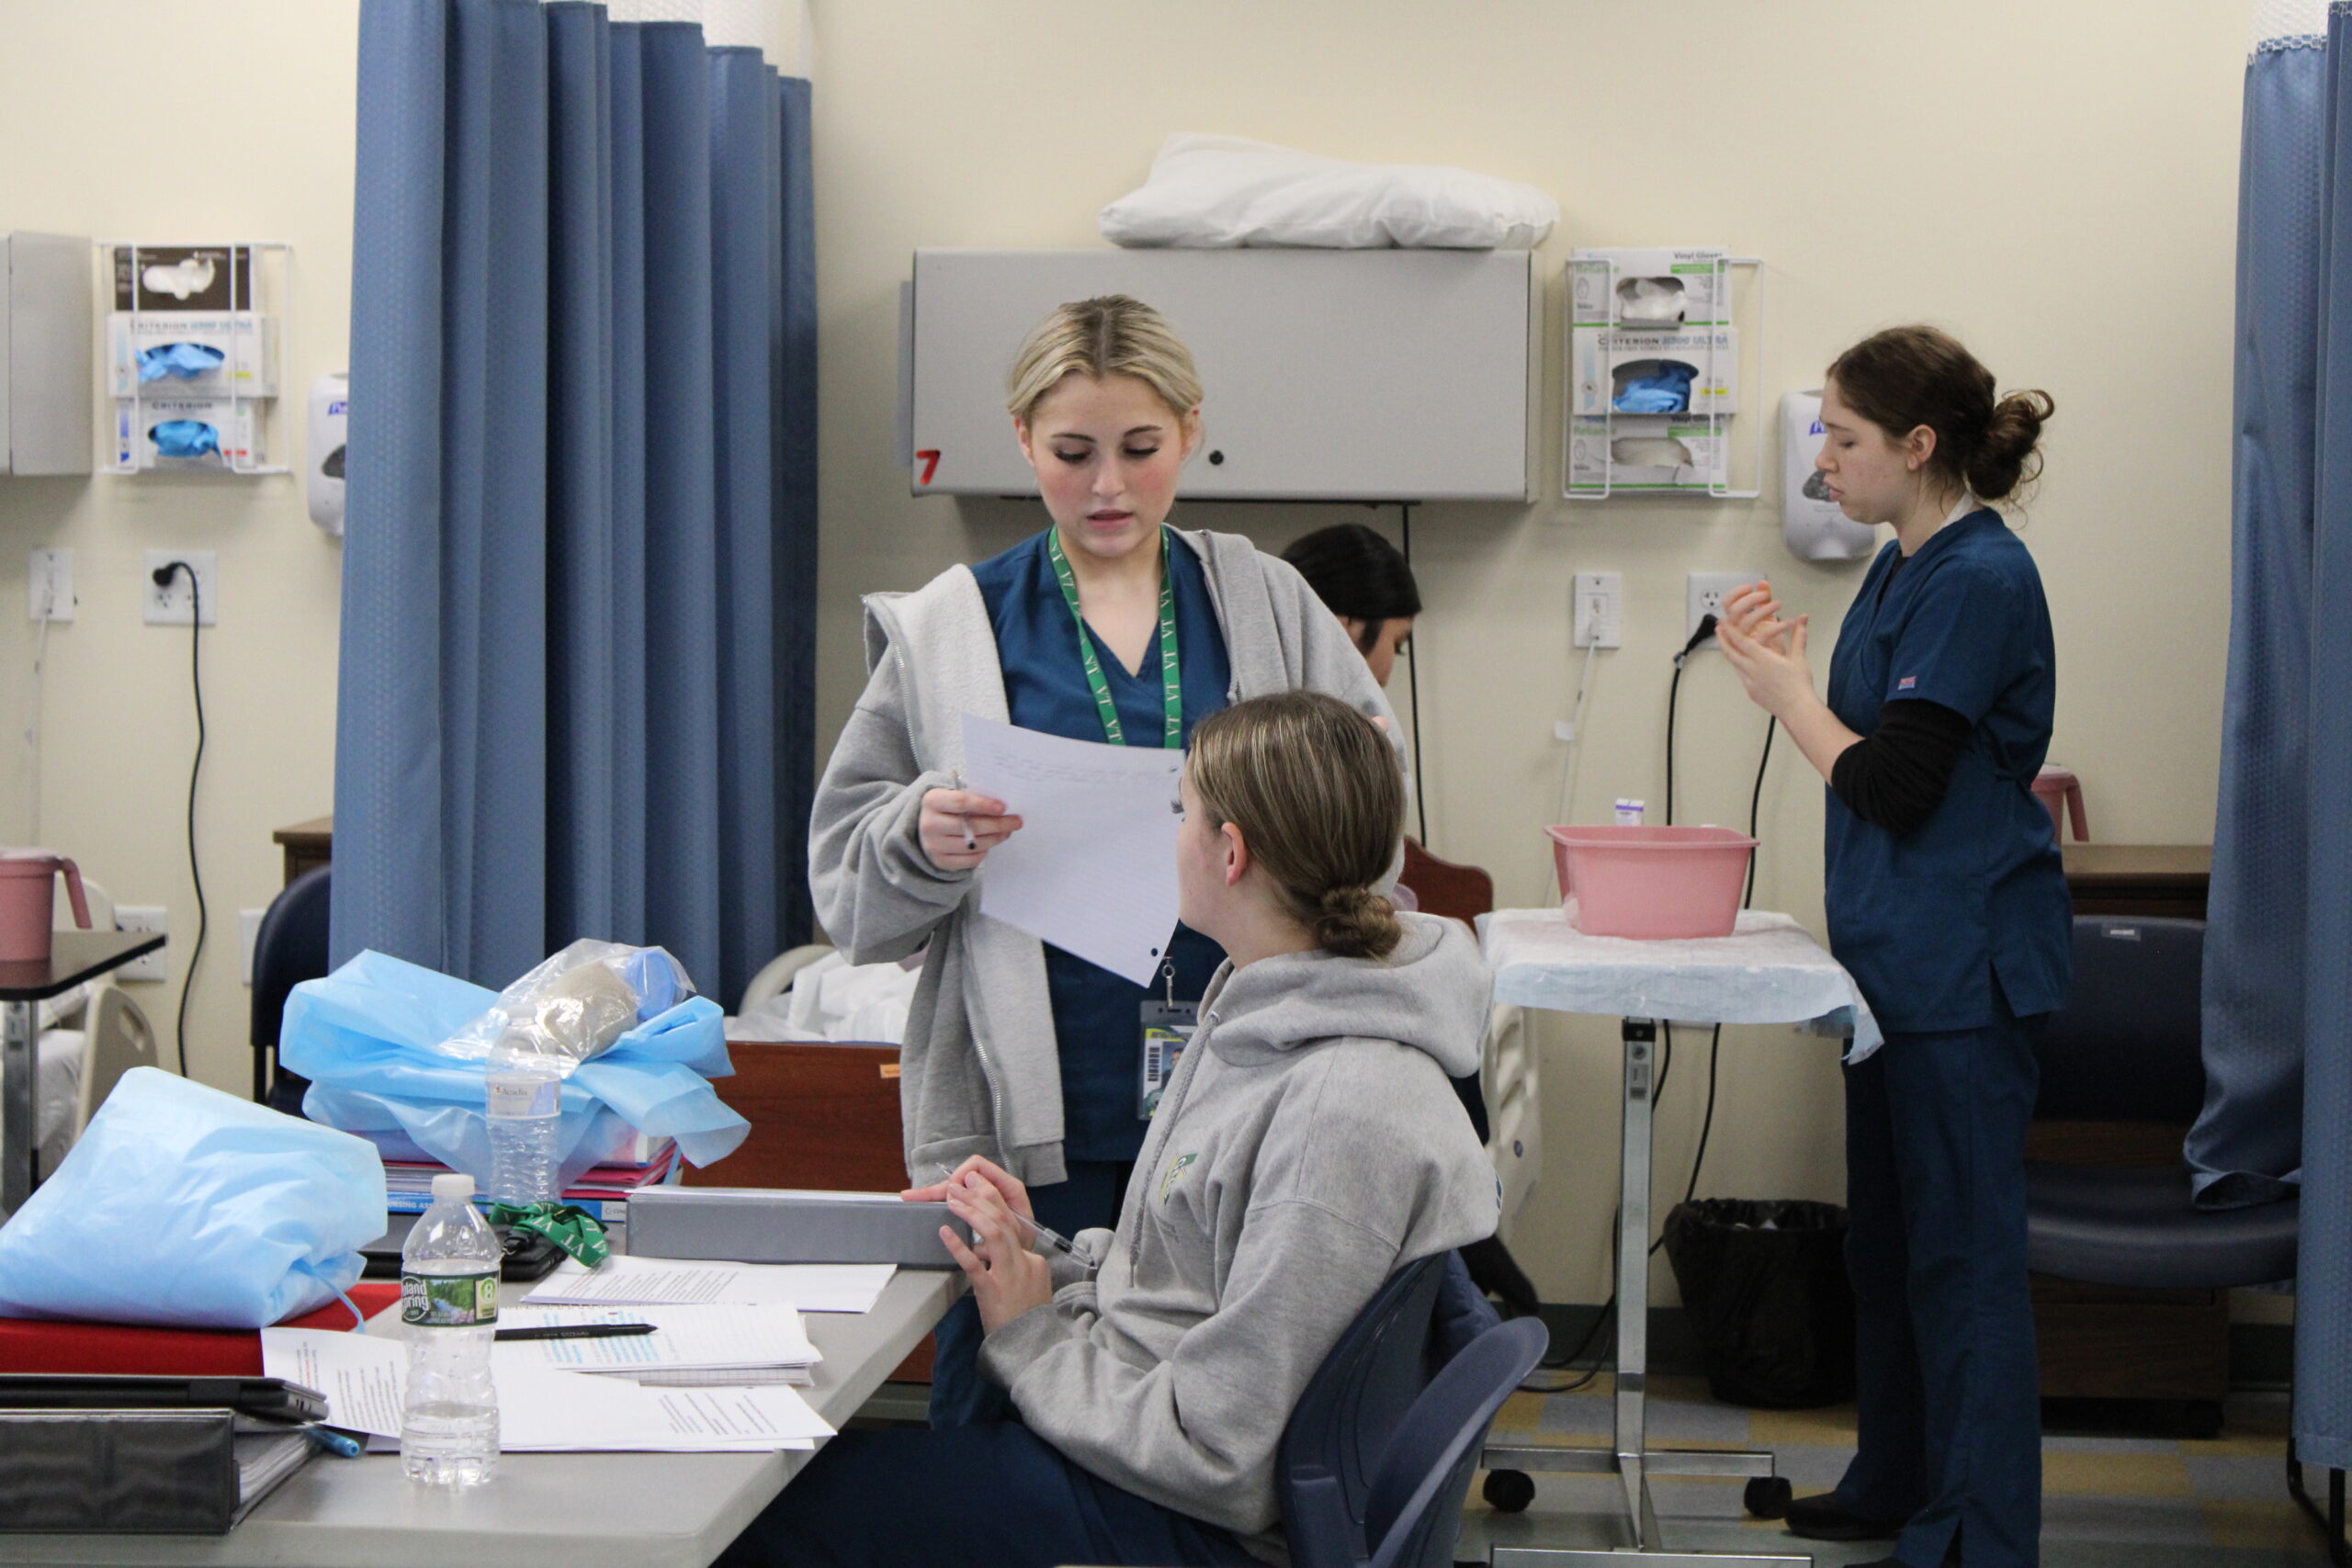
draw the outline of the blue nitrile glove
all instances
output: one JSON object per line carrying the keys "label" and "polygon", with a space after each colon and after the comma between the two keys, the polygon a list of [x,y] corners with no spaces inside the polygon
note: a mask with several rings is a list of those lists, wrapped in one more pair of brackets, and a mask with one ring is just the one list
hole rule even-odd
{"label": "blue nitrile glove", "polygon": [[192,343],[175,343],[150,348],[141,354],[139,378],[142,384],[167,378],[187,379],[220,367],[225,361],[225,355],[218,349]]}
{"label": "blue nitrile glove", "polygon": [[220,450],[219,431],[209,423],[187,419],[161,422],[148,433],[161,456],[175,457],[198,457],[218,454]]}
{"label": "blue nitrile glove", "polygon": [[1657,374],[1632,378],[1615,401],[1617,411],[1636,413],[1670,413],[1688,412],[1695,370],[1689,366],[1664,365]]}

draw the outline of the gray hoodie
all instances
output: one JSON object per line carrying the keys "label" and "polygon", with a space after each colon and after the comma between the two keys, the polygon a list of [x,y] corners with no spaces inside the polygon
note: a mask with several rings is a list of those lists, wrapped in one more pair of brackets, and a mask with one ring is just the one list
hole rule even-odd
{"label": "gray hoodie", "polygon": [[[959,564],[912,593],[870,595],[865,602],[868,685],[838,739],[817,792],[810,825],[810,881],[816,913],[830,938],[854,964],[895,960],[930,944],[903,1041],[900,1080],[903,1131],[910,1177],[922,1181],[979,1153],[1035,1186],[1065,1180],[1059,1064],[1041,943],[1033,936],[978,913],[977,874],[934,868],[917,838],[922,795],[947,786],[963,761],[961,715],[1010,718],[993,630],[973,572]],[[1177,530],[1176,537],[1201,556],[1232,670],[1231,701],[1303,688],[1329,693],[1373,716],[1393,716],[1363,659],[1296,570],[1238,536]]]}
{"label": "gray hoodie", "polygon": [[1280,1438],[1297,1397],[1346,1326],[1402,1264],[1489,1235],[1499,1213],[1496,1178],[1447,1080],[1477,1066],[1492,981],[1467,931],[1453,920],[1406,913],[1406,939],[1386,962],[1305,953],[1219,970],[1204,1001],[1203,1028],[1182,1057],[1134,1170],[1116,1232],[1088,1230],[1076,1238],[1081,1259],[1056,1258],[1057,1297],[987,1337],[981,1367],[1008,1388],[1025,1423],[1083,1469],[1159,1504],[1250,1537],[1261,1556],[1281,1560],[1273,1468]]}

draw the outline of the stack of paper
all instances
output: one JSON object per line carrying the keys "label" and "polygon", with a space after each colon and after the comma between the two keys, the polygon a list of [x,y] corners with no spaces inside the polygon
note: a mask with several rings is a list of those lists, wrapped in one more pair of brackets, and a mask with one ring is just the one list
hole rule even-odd
{"label": "stack of paper", "polygon": [[869,1312],[894,1272],[892,1265],[764,1265],[648,1258],[616,1254],[593,1270],[569,1259],[533,1289],[526,1300],[532,1306],[582,1305],[790,1305],[803,1312]]}
{"label": "stack of paper", "polygon": [[[777,1385],[718,1388],[644,1387],[626,1378],[588,1376],[494,1356],[492,1372],[498,1397],[502,1451],[769,1451],[808,1449],[834,1430],[792,1387]],[[268,1329],[262,1333],[266,1374],[296,1381],[327,1393],[327,1425],[397,1443],[407,1347],[390,1337],[312,1330]]]}
{"label": "stack of paper", "polygon": [[808,1384],[820,1354],[806,1337],[798,1312],[788,1306],[729,1305],[575,1307],[524,1304],[502,1310],[498,1325],[502,1330],[612,1323],[651,1323],[655,1333],[623,1337],[501,1342],[493,1352],[499,1362],[624,1377],[653,1386],[707,1386],[773,1383]]}
{"label": "stack of paper", "polygon": [[[626,1201],[633,1191],[668,1180],[679,1161],[675,1142],[666,1138],[649,1142],[640,1134],[638,1141],[647,1157],[641,1161],[603,1164],[590,1168],[560,1194],[563,1201],[581,1207],[594,1217],[613,1222],[626,1221]],[[384,1161],[389,1213],[422,1213],[431,1205],[431,1181],[435,1176],[447,1173],[449,1168],[437,1163],[388,1159]],[[490,1199],[480,1195],[476,1206],[485,1206]]]}

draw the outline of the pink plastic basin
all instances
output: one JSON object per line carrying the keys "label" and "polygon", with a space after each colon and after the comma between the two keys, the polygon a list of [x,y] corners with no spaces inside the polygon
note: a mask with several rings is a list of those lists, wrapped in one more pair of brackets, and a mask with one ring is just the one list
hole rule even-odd
{"label": "pink plastic basin", "polygon": [[1704,938],[1732,935],[1756,840],[1735,830],[1714,827],[1646,826],[1547,826],[1564,894],[1572,891],[1577,902],[1576,926],[1587,934],[1642,939]]}

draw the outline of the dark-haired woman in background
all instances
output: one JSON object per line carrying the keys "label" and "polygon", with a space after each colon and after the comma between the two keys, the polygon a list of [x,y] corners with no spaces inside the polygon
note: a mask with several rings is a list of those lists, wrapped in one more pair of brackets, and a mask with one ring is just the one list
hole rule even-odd
{"label": "dark-haired woman in background", "polygon": [[1403,554],[1370,526],[1353,523],[1332,525],[1303,536],[1285,549],[1282,558],[1298,570],[1337,617],[1385,688],[1421,606],[1416,581]]}
{"label": "dark-haired woman in background", "polygon": [[1996,398],[1994,377],[1949,334],[1916,325],[1880,333],[1842,354],[1826,373],[1819,467],[1846,516],[1897,529],[1871,567],[1838,633],[1826,702],[1814,692],[1804,615],[1784,623],[1765,582],[1729,598],[1720,642],[1751,698],[1772,714],[1828,784],[1826,900],[1831,951],[1856,978],[1887,1037],[1882,1050],[1846,1067],[1849,1272],[1858,1302],[1859,1452],[1835,1492],[1791,1505],[1790,1529],[1819,1540],[1896,1539],[1888,1565],[2028,1568],[2038,1561],[2041,1458],[2037,1364],[2027,1280],[2024,1142],[2039,1084],[2034,1042],[2070,979],[2070,902],[2048,817],[2030,792],[2052,735],[2055,684],[2051,620],[2034,561],[1992,506],[2040,472],[2036,446],[2052,401],[2039,390]]}
{"label": "dark-haired woman in background", "polygon": [[[1355,644],[1378,682],[1385,689],[1422,606],[1416,581],[1404,554],[1376,531],[1360,523],[1334,525],[1302,536],[1283,552],[1282,558],[1295,568]],[[1475,1286],[1502,1302],[1514,1315],[1538,1315],[1539,1293],[1498,1236],[1489,1236],[1460,1249]],[[1491,1134],[1479,1072],[1451,1080],[1482,1145]],[[1407,869],[1393,895],[1398,908],[1419,908],[1408,881],[1413,870],[1408,852]],[[1408,838],[1412,852],[1427,852]]]}

